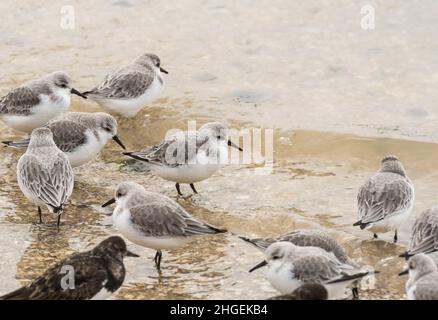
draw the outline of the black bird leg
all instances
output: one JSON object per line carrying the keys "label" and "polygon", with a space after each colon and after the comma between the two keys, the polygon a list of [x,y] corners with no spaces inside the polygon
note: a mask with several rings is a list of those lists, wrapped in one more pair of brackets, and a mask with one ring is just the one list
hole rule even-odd
{"label": "black bird leg", "polygon": [[180,190],[180,186],[179,183],[176,183],[175,186],[178,193],[178,195],[182,196],[183,195]]}
{"label": "black bird leg", "polygon": [[155,257],[154,256],[154,261],[157,269],[160,270],[161,259],[162,257],[162,252],[161,250],[157,250]]}
{"label": "black bird leg", "polygon": [[194,184],[192,183],[191,182],[190,186],[194,193],[197,194],[198,193],[196,189],[195,188]]}
{"label": "black bird leg", "polygon": [[57,221],[57,227],[59,227],[60,223],[61,214],[58,214]]}
{"label": "black bird leg", "polygon": [[397,243],[398,238],[397,234],[397,230],[395,230],[394,237],[394,243]]}
{"label": "black bird leg", "polygon": [[40,206],[38,206],[38,212],[39,220],[39,224],[42,224],[43,223],[42,218],[42,212]]}
{"label": "black bird leg", "polygon": [[359,300],[359,295],[358,288],[356,287],[354,287],[352,288],[353,300]]}

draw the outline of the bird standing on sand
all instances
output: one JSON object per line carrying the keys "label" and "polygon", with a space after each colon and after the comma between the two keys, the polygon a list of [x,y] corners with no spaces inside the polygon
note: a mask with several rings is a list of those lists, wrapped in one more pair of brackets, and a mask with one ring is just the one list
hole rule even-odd
{"label": "bird standing on sand", "polygon": [[115,202],[116,206],[112,214],[114,226],[128,239],[137,244],[157,251],[154,260],[157,268],[159,271],[163,249],[174,249],[183,245],[194,239],[195,236],[208,235],[212,235],[226,232],[226,229],[220,229],[196,219],[189,214],[177,203],[166,196],[159,194],[146,191],[141,185],[128,181],[119,184],[115,191],[115,197],[101,206],[104,207]]}
{"label": "bird standing on sand", "polygon": [[133,117],[142,109],[157,98],[161,93],[164,87],[163,73],[169,73],[161,67],[161,62],[157,55],[146,53],[135,59],[132,63],[117,69],[107,74],[101,84],[89,91],[83,92],[84,95],[100,104],[103,108],[110,112],[114,112],[122,115],[125,117]]}
{"label": "bird standing on sand", "polygon": [[374,233],[374,238],[377,238],[377,233],[394,230],[394,243],[398,240],[397,233],[397,229],[405,223],[412,211],[414,200],[414,187],[411,181],[407,176],[406,172],[401,162],[396,156],[388,155],[382,159],[380,169],[377,174],[370,178],[366,182],[359,190],[357,198],[358,212],[359,220],[352,225],[356,226],[360,226],[361,229],[368,229]]}
{"label": "bird standing on sand", "polygon": [[84,300],[88,299],[99,300],[105,299],[115,292],[123,283],[126,273],[123,261],[123,257],[137,257],[139,256],[127,250],[126,244],[123,239],[117,236],[112,236],[103,241],[90,251],[72,254],[54,265],[48,269],[40,276],[27,285],[1,297],[0,299],[7,300]]}
{"label": "bird standing on sand", "polygon": [[71,86],[72,80],[68,74],[62,71],[58,71],[29,82],[12,90],[6,95],[0,99],[0,119],[10,127],[16,130],[29,133],[34,129],[43,126],[51,119],[62,113],[67,111],[69,107],[72,93],[85,98],[87,97]]}

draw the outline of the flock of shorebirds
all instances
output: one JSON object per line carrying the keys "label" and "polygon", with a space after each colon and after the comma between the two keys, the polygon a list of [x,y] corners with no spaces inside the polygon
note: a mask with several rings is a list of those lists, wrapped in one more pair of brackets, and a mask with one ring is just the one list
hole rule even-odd
{"label": "flock of shorebirds", "polygon": [[[128,65],[118,68],[106,75],[102,83],[89,91],[81,92],[72,87],[72,80],[66,72],[58,71],[14,89],[0,99],[0,120],[13,129],[31,134],[20,141],[3,141],[6,146],[27,149],[17,163],[17,179],[19,187],[26,198],[38,208],[38,223],[43,223],[42,208],[46,207],[57,219],[57,228],[65,205],[74,190],[74,168],[92,161],[111,138],[125,150],[124,145],[117,135],[117,120],[107,113],[68,112],[72,94],[95,101],[108,111],[126,117],[132,117],[159,96],[164,86],[163,73],[168,74],[160,65],[160,60],[155,54],[144,54]],[[358,288],[362,278],[372,276],[379,271],[365,270],[349,257],[343,247],[333,238],[320,229],[301,229],[270,238],[240,238],[264,252],[267,259],[253,267],[250,272],[267,265],[266,279],[283,295],[273,299],[344,299],[350,287],[354,298],[358,298]],[[112,215],[114,225],[126,239],[138,245],[156,250],[155,265],[160,270],[163,250],[170,250],[185,244],[197,236],[212,235],[228,232],[193,217],[175,201],[164,195],[147,191],[139,184],[126,180],[115,187],[114,197],[102,207],[117,203]],[[3,296],[0,299],[103,299],[114,293],[123,283],[125,277],[124,256],[139,257],[127,249],[125,241],[120,236],[111,236],[88,251],[71,255],[48,268],[43,274],[27,285]],[[225,164],[229,146],[244,151],[230,140],[227,127],[219,122],[209,122],[196,131],[172,135],[156,145],[136,152],[124,152],[125,155],[148,163],[153,174],[175,183],[178,195],[182,195],[179,184],[189,184],[193,192],[197,193],[194,183],[207,179]],[[394,242],[398,242],[397,229],[408,221],[414,202],[414,187],[399,159],[394,155],[383,157],[379,171],[362,185],[357,196],[358,220],[354,225],[372,232],[376,239],[378,233],[394,231]],[[408,269],[402,273],[409,273],[406,289],[408,299],[438,299],[438,208],[427,210],[418,216],[413,226],[409,247],[401,256],[408,260]],[[66,287],[64,266],[73,267],[74,287]]]}

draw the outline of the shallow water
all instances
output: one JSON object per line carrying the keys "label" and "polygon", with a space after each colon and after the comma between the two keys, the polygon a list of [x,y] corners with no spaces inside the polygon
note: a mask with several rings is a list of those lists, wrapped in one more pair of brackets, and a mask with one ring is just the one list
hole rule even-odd
{"label": "shallow water", "polygon": [[[77,26],[73,31],[59,28],[60,6],[44,0],[39,8],[31,1],[1,1],[0,9],[8,14],[0,30],[1,50],[0,94],[4,93],[20,83],[56,69],[64,69],[73,76],[77,90],[88,89],[99,81],[107,70],[146,51],[156,52],[169,72],[163,97],[133,119],[120,119],[119,137],[132,150],[156,143],[172,128],[187,129],[187,121],[197,120],[198,126],[210,120],[223,120],[233,128],[274,128],[274,164],[271,172],[261,175],[257,164],[230,165],[206,181],[197,184],[199,195],[177,200],[194,216],[230,230],[228,235],[199,239],[178,250],[163,253],[162,276],[157,274],[152,261],[154,251],[130,244],[130,249],[142,257],[126,260],[127,280],[114,299],[214,298],[266,298],[276,294],[261,272],[247,273],[248,269],[264,257],[260,252],[239,240],[235,235],[262,236],[279,234],[296,228],[322,227],[339,240],[359,263],[372,266],[381,271],[373,289],[362,290],[362,297],[375,299],[404,298],[404,279],[396,276],[405,263],[397,256],[404,250],[408,237],[409,224],[399,233],[400,244],[393,244],[390,232],[373,241],[369,232],[350,226],[356,221],[356,193],[363,181],[377,170],[381,157],[391,152],[401,158],[416,188],[414,215],[433,205],[438,182],[435,166],[438,154],[436,119],[438,61],[436,57],[438,24],[433,14],[438,4],[432,1],[379,1],[376,7],[377,25],[373,32],[360,29],[360,5],[338,0],[338,5],[317,1],[291,3],[287,1],[236,2],[186,0],[175,4],[152,1],[124,0],[75,4]],[[60,231],[53,227],[55,219],[45,212],[45,226],[36,226],[36,209],[25,200],[16,183],[15,166],[22,151],[0,148],[0,243],[1,293],[8,292],[38,275],[50,264],[75,251],[87,249],[116,231],[111,226],[111,220],[98,205],[112,196],[114,185],[123,180],[134,180],[152,191],[161,192],[176,199],[174,185],[151,175],[144,166],[122,156],[117,145],[110,141],[95,162],[77,169],[75,190],[63,216]],[[95,103],[73,98],[72,109],[76,111],[100,111]],[[2,140],[19,138],[20,134],[0,125]],[[183,186],[183,193],[189,193],[189,186]]]}

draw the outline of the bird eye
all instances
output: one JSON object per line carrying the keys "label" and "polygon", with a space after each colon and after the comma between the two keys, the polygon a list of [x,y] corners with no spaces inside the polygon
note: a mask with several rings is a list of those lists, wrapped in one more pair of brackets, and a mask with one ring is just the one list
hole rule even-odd
{"label": "bird eye", "polygon": [[220,134],[219,136],[218,134],[217,139],[219,139],[220,141],[221,137]]}
{"label": "bird eye", "polygon": [[118,191],[120,192],[117,192],[116,196],[119,197],[123,196],[122,192]]}
{"label": "bird eye", "polygon": [[280,256],[276,255],[275,255],[271,258],[274,260],[280,259]]}
{"label": "bird eye", "polygon": [[67,84],[63,83],[64,84],[60,84],[59,87],[63,88],[67,88]]}
{"label": "bird eye", "polygon": [[160,62],[157,62],[156,66],[159,67],[160,67]]}
{"label": "bird eye", "polygon": [[111,128],[109,127],[104,127],[103,129],[108,132],[111,132]]}

